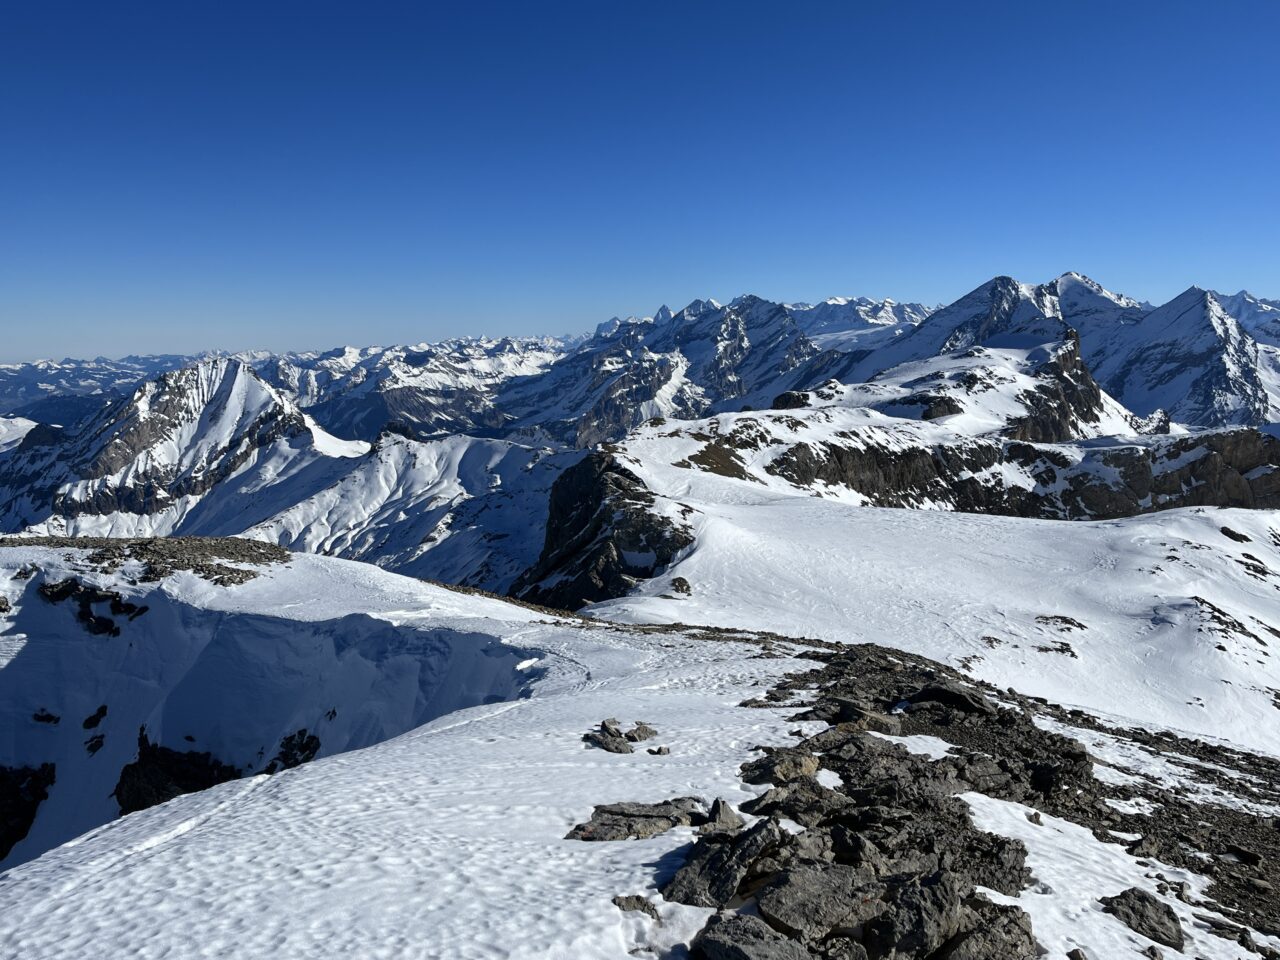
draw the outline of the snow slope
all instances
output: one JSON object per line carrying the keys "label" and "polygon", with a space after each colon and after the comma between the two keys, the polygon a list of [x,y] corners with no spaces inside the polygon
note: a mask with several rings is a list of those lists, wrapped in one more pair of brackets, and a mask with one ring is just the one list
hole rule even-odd
{"label": "snow slope", "polygon": [[[693,795],[742,801],[760,790],[742,786],[736,772],[756,743],[781,743],[791,725],[775,712],[736,707],[796,661],[758,658],[754,646],[561,620],[493,600],[453,593],[348,562],[301,556],[241,586],[225,588],[179,576],[154,589],[206,619],[271,616],[293,625],[294,640],[250,634],[238,646],[270,651],[315,648],[317,658],[282,671],[310,689],[357,618],[379,626],[384,644],[359,644],[371,661],[382,645],[381,662],[411,686],[418,658],[406,638],[452,631],[452,663],[482,667],[495,692],[513,696],[527,680],[534,696],[462,709],[377,746],[320,759],[278,774],[235,781],[128,816],[0,875],[0,956],[55,958],[111,956],[209,958],[434,957],[617,958],[656,935],[648,920],[612,905],[614,894],[652,893],[692,835],[687,828],[640,842],[592,844],[561,839],[599,803]],[[611,754],[585,747],[580,735],[607,716],[646,720],[658,729],[670,756]],[[688,940],[710,911],[660,903],[665,924],[655,932],[660,945]],[[3,550],[4,561],[56,563],[50,551]],[[356,699],[350,709],[371,709],[401,683],[388,674],[377,697]],[[428,706],[433,715],[466,703],[459,694]],[[212,698],[229,691],[203,687]]]}
{"label": "snow slope", "polygon": [[[495,697],[514,697],[528,679],[514,668],[526,656],[501,642],[505,628],[480,619],[495,614],[517,622],[533,615],[519,608],[384,574],[374,567],[307,555],[268,568],[243,585],[219,586],[184,571],[156,583],[138,582],[136,566],[104,573],[81,553],[38,547],[0,548],[0,585],[8,611],[0,615],[0,691],[0,766],[55,764],[57,778],[30,831],[3,863],[21,862],[119,814],[113,795],[123,767],[136,756],[140,729],[151,743],[174,750],[210,752],[216,760],[246,772],[262,770],[275,757],[283,739],[301,730],[318,737],[321,757],[385,740],[447,712]],[[145,611],[113,618],[118,635],[90,632],[77,616],[76,600],[48,600],[41,589],[69,580],[110,591]],[[104,600],[94,612],[109,617]]]}
{"label": "snow slope", "polygon": [[[670,442],[653,434],[627,445],[628,465],[658,497],[653,509],[689,524],[695,542],[661,575],[641,585],[633,595],[587,608],[594,615],[627,622],[692,623],[751,627],[793,636],[885,644],[965,667],[984,680],[1143,725],[1176,729],[1280,755],[1275,697],[1280,689],[1280,626],[1275,597],[1280,581],[1280,522],[1274,512],[1190,508],[1108,522],[1065,522],[858,506],[855,498],[823,498],[781,482],[769,484],[672,466],[671,460],[644,448]],[[689,595],[672,588],[676,576],[688,581]]]}

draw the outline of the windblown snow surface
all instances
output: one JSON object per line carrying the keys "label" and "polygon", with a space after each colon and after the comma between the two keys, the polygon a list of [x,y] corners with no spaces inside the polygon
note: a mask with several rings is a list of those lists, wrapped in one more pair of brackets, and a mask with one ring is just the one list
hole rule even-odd
{"label": "windblown snow surface", "polygon": [[[456,670],[445,690],[474,696],[478,705],[448,713],[396,739],[270,775],[238,780],[119,819],[0,875],[0,955],[7,958],[182,957],[622,957],[641,942],[676,944],[693,936],[709,911],[662,903],[665,925],[655,930],[641,914],[623,914],[610,901],[617,893],[652,893],[692,834],[687,828],[642,842],[589,844],[561,839],[599,803],[695,795],[740,802],[759,790],[741,785],[736,772],[754,744],[784,741],[790,725],[778,713],[737,707],[796,662],[754,657],[760,648],[553,618],[523,607],[458,593],[349,561],[301,556],[242,585],[218,588],[191,575],[177,575],[138,599],[180,607],[189,620],[270,617],[293,626],[295,642],[320,646],[303,681],[324,683],[324,667],[381,660],[384,678],[372,701],[406,685],[416,690],[426,668]],[[610,715],[655,725],[672,755],[616,755],[585,748],[580,735]],[[344,628],[365,616],[386,625],[381,640],[393,650],[338,653]],[[2,549],[4,583],[22,564],[37,564],[53,579],[67,571],[56,550]],[[423,663],[412,635],[446,632],[455,638],[447,659]],[[40,641],[8,632],[9,670]],[[85,635],[81,643],[131,643],[130,627],[145,624],[151,611],[110,640]],[[275,669],[264,649],[243,671]],[[504,701],[484,704],[480,681]],[[96,582],[128,590],[122,576]],[[212,699],[233,693],[215,686],[203,692]],[[250,636],[249,645],[274,643],[268,637]],[[452,709],[445,695],[431,709]]]}

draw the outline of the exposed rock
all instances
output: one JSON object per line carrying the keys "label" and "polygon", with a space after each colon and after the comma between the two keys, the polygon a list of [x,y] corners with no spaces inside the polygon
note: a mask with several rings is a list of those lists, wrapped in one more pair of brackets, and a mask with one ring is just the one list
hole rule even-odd
{"label": "exposed rock", "polygon": [[1104,911],[1113,915],[1136,933],[1158,943],[1181,951],[1186,941],[1178,917],[1171,908],[1148,892],[1137,888],[1130,888],[1115,896],[1100,898]]}
{"label": "exposed rock", "polygon": [[[155,582],[178,571],[188,571],[221,586],[243,583],[259,575],[260,571],[252,568],[289,561],[291,554],[278,545],[236,537],[167,537],[132,539],[126,538],[25,536],[21,537],[0,537],[0,546],[43,547],[66,548],[89,551],[83,562],[89,567],[104,572],[114,572],[129,560],[142,564],[142,571],[138,579],[143,582]],[[100,590],[106,600],[116,599],[112,614],[133,619],[147,612],[147,608],[124,602],[120,595]],[[78,595],[72,586],[44,585],[70,591],[60,599]]]}
{"label": "exposed rock", "polygon": [[575,826],[564,838],[588,841],[613,841],[644,838],[657,835],[678,826],[699,825],[708,820],[700,800],[690,797],[682,797],[658,803],[619,803],[596,806],[589,821]]}
{"label": "exposed rock", "polygon": [[624,736],[629,741],[634,743],[646,741],[655,737],[658,735],[658,731],[641,720],[629,731],[625,732]]}
{"label": "exposed rock", "polygon": [[872,870],[847,865],[822,863],[802,865],[783,871],[756,895],[759,913],[774,928],[804,941],[819,942],[837,929],[858,929],[887,909],[881,898],[887,888],[875,881]]}
{"label": "exposed rock", "polygon": [[34,821],[40,805],[48,796],[48,789],[56,782],[55,766],[49,762],[36,767],[10,767],[0,766],[0,860],[4,859],[18,842],[26,837]]}
{"label": "exposed rock", "polygon": [[[658,731],[643,722],[638,722],[630,731],[623,731],[618,721],[612,717],[603,721],[598,729],[590,731],[583,735],[583,741],[612,753],[628,754],[633,752],[635,743],[646,741],[658,735]],[[657,748],[658,752],[667,748]]]}
{"label": "exposed rock", "polygon": [[552,485],[543,550],[536,565],[516,579],[509,592],[514,597],[554,607],[574,609],[593,602],[623,595],[644,578],[652,577],[666,567],[692,539],[687,529],[646,509],[654,499],[643,483],[612,454],[604,451],[589,455],[565,471]]}
{"label": "exposed rock", "polygon": [[663,888],[662,893],[668,900],[703,907],[723,907],[737,895],[738,888],[755,862],[781,845],[786,835],[774,818],[765,818],[739,834],[711,833],[698,840],[689,859]]}
{"label": "exposed rock", "polygon": [[734,833],[741,829],[746,822],[724,799],[718,798],[713,802],[708,815],[707,822],[701,825],[697,831],[701,834],[716,832]]}
{"label": "exposed rock", "polygon": [[639,895],[619,895],[612,898],[612,903],[624,912],[640,912],[645,914],[655,921],[660,921],[660,916],[655,906],[646,897]]}
{"label": "exposed rock", "polygon": [[269,775],[310,761],[315,758],[321,746],[320,738],[303,728],[281,739],[279,752],[266,766],[262,772]]}
{"label": "exposed rock", "polygon": [[984,697],[975,691],[966,689],[960,684],[950,681],[941,681],[927,686],[905,698],[907,702],[916,705],[935,703],[950,707],[965,713],[973,713],[991,715],[996,713],[996,708]]}
{"label": "exposed rock", "polygon": [[797,779],[812,777],[818,772],[819,766],[818,757],[797,750],[771,750],[765,757],[746,764],[742,767],[741,776],[745,783],[762,784],[766,783],[783,784]]}
{"label": "exposed rock", "polygon": [[797,391],[786,391],[775,397],[771,404],[771,410],[787,410],[804,408],[810,406],[810,397],[808,393]]}
{"label": "exposed rock", "polygon": [[122,768],[114,793],[122,815],[163,803],[180,795],[204,789],[241,776],[241,771],[214,758],[210,753],[193,751],[181,752],[149,742],[144,728],[139,731],[139,745],[137,757]]}
{"label": "exposed rock", "polygon": [[694,960],[810,960],[812,954],[798,944],[783,937],[758,918],[739,914],[718,914],[710,919],[691,944],[691,955]]}

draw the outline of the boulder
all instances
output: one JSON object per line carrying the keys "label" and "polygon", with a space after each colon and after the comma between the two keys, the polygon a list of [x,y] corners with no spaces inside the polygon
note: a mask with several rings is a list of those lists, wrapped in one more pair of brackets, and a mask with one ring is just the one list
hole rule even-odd
{"label": "boulder", "polygon": [[1147,891],[1131,887],[1112,897],[1100,898],[1104,911],[1113,915],[1133,931],[1155,942],[1181,951],[1185,943],[1185,937],[1177,916],[1169,905],[1159,900]]}
{"label": "boulder", "polygon": [[734,914],[713,916],[691,945],[691,957],[695,960],[810,960],[811,954],[797,943],[784,938],[757,917]]}
{"label": "boulder", "polygon": [[707,820],[700,800],[690,797],[682,797],[658,803],[619,803],[596,806],[589,821],[574,826],[564,839],[591,841],[613,841],[645,838],[657,835],[680,825],[700,825]]}

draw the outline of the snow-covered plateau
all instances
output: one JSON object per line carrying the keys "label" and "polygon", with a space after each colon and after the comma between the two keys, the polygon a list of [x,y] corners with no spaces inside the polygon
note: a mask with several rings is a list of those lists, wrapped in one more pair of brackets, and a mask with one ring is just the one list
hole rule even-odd
{"label": "snow-covered plateau", "polygon": [[657,960],[1114,960],[1124,958],[1280,959],[1280,306],[1252,295],[1192,289],[1156,307],[1071,273],[1037,285],[998,276],[948,306],[837,297],[812,305],[742,297],[607,321],[586,337],[481,339],[321,352],[49,361],[0,367],[0,960],[138,958],[653,958]]}

